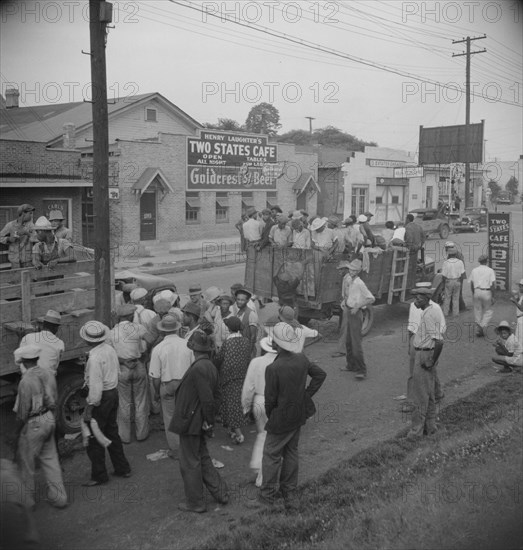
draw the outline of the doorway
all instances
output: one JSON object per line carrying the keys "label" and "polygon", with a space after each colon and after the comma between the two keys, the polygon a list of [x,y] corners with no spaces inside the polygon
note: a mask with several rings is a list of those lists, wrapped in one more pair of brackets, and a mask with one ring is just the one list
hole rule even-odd
{"label": "doorway", "polygon": [[157,197],[156,190],[147,189],[140,197],[140,241],[156,240],[156,229],[157,207]]}

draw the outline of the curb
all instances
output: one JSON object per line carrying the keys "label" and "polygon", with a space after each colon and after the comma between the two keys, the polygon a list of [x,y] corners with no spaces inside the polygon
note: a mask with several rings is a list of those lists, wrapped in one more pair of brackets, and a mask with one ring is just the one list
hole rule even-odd
{"label": "curb", "polygon": [[245,264],[245,261],[241,261],[231,260],[202,262],[201,260],[196,261],[186,260],[187,264],[180,263],[169,265],[165,265],[159,264],[158,266],[146,267],[122,267],[117,269],[136,269],[144,273],[148,273],[154,275],[163,275],[173,273],[178,273],[187,271],[191,271],[238,264],[238,265]]}

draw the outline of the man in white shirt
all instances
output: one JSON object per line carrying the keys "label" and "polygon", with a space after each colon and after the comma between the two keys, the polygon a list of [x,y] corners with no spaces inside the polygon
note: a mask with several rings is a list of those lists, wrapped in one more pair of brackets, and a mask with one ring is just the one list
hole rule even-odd
{"label": "man in white shirt", "polygon": [[152,379],[156,397],[160,399],[165,432],[170,451],[171,458],[177,458],[179,446],[178,436],[168,429],[174,413],[175,405],[175,393],[184,375],[194,360],[194,354],[187,346],[187,340],[182,339],[178,334],[181,324],[175,317],[168,314],[157,325],[158,330],[165,334],[164,338],[152,351],[149,373]]}
{"label": "man in white shirt", "polygon": [[346,353],[346,371],[355,372],[356,380],[365,380],[367,369],[364,359],[361,333],[363,318],[362,310],[374,302],[375,298],[358,275],[362,269],[362,261],[356,259],[349,263],[348,267],[348,273],[343,280],[342,295],[345,298],[341,301],[344,308],[344,314],[347,318]]}
{"label": "man in white shirt", "polygon": [[149,405],[147,396],[148,382],[146,367],[142,359],[142,352],[147,331],[143,326],[133,322],[136,306],[129,304],[124,304],[117,309],[118,322],[111,331],[108,341],[116,351],[120,365],[119,374],[118,392],[119,398],[118,419],[119,432],[123,443],[131,443],[131,410],[134,403],[136,438],[139,441],[145,440],[149,434]]}
{"label": "man in white shirt", "polygon": [[292,246],[292,229],[288,226],[289,218],[283,214],[278,214],[276,218],[277,224],[272,226],[269,233],[269,239],[273,247],[278,248],[284,248]]}
{"label": "man in white shirt", "polygon": [[461,292],[461,280],[465,273],[465,267],[463,261],[457,258],[458,251],[454,246],[447,249],[448,258],[443,264],[441,273],[444,279],[444,296],[443,311],[445,316],[448,316],[452,305],[452,312],[453,316],[459,316],[459,303]]}
{"label": "man in white shirt", "polygon": [[412,380],[412,399],[414,403],[411,429],[408,435],[408,439],[416,439],[425,434],[432,435],[436,430],[435,377],[436,377],[434,368],[443,349],[443,337],[440,314],[429,301],[432,294],[432,289],[426,288],[419,288],[411,291],[416,297],[415,305],[422,311],[418,329],[413,338],[413,344],[415,352],[415,356]]}
{"label": "man in white shirt", "polygon": [[471,290],[473,296],[474,314],[476,325],[476,335],[482,337],[493,315],[493,292],[496,278],[494,270],[487,265],[488,261],[488,256],[483,253],[478,260],[480,265],[471,270],[469,279]]}
{"label": "man in white shirt", "polygon": [[[56,376],[57,370],[63,353],[65,349],[64,342],[56,336],[61,324],[61,317],[59,313],[53,310],[49,310],[44,317],[42,327],[39,332],[29,333],[23,337],[20,343],[20,347],[31,345],[37,345],[40,349],[40,354],[38,362],[38,366],[48,369]],[[15,362],[19,363],[15,352]]]}
{"label": "man in white shirt", "polygon": [[255,244],[260,241],[264,225],[257,218],[257,212],[255,208],[250,208],[247,212],[248,220],[243,223],[243,233],[244,237],[248,244]]}

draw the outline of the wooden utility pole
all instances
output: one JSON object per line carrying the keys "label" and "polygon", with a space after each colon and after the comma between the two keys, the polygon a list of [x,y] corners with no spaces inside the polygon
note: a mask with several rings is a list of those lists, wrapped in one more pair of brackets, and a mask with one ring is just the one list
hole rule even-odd
{"label": "wooden utility pole", "polygon": [[95,255],[95,286],[96,290],[95,305],[95,318],[107,325],[110,325],[113,287],[111,263],[110,238],[108,174],[109,162],[107,92],[105,47],[106,37],[106,26],[111,20],[111,4],[100,0],[89,0],[92,98],[93,136],[93,185],[94,207]]}
{"label": "wooden utility pole", "polygon": [[486,52],[486,49],[470,52],[470,44],[472,40],[485,39],[486,35],[478,37],[468,37],[461,40],[455,40],[451,43],[456,44],[466,42],[466,52],[459,54],[453,54],[451,57],[466,56],[466,111],[465,150],[466,154],[465,171],[465,207],[468,207],[472,206],[470,199],[471,198],[470,175],[470,156],[471,158],[470,136],[470,57],[474,54]]}
{"label": "wooden utility pole", "polygon": [[314,117],[306,116],[305,118],[309,120],[309,133],[311,137],[312,135],[312,122],[315,118]]}

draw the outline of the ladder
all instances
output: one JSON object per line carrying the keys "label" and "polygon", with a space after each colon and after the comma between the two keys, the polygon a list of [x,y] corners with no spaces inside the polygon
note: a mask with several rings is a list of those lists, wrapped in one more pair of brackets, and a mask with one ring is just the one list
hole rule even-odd
{"label": "ladder", "polygon": [[401,292],[400,297],[401,301],[405,301],[407,287],[409,268],[410,254],[408,249],[401,247],[394,247],[391,276],[387,304],[392,304],[393,297],[395,292]]}

